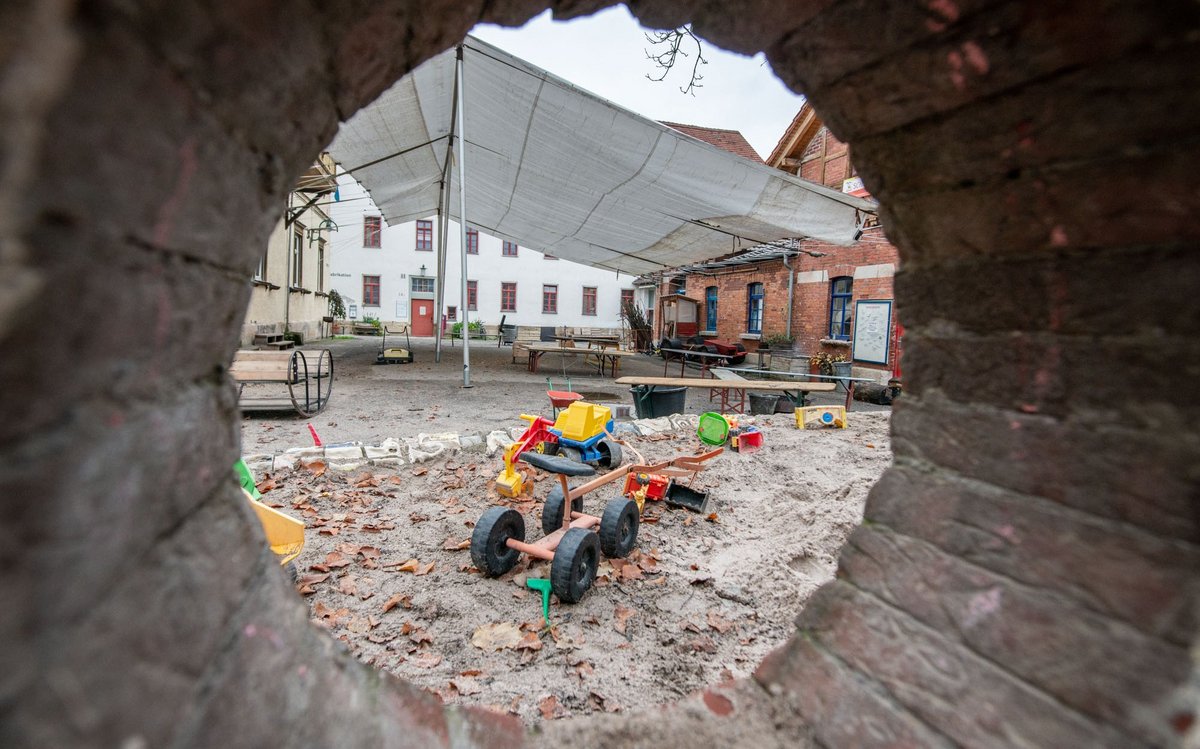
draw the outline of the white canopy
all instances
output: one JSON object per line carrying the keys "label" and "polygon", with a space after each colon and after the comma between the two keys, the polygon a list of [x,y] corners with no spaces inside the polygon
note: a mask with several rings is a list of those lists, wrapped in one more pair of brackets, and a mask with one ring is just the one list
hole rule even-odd
{"label": "white canopy", "polygon": [[[855,238],[855,209],[874,212],[873,204],[737,156],[610,103],[476,38],[464,40],[467,223],[487,233],[567,260],[638,274],[700,261],[730,252],[738,236],[742,246],[792,237],[808,236],[848,245]],[[329,151],[370,193],[390,225],[429,216],[438,211],[454,110],[455,49],[428,60],[342,126]],[[450,217],[459,219],[457,201],[450,200]]]}

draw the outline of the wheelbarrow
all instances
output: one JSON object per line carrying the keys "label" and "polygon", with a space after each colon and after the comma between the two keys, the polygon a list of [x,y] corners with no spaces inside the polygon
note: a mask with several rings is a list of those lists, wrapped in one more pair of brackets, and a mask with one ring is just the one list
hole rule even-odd
{"label": "wheelbarrow", "polygon": [[582,394],[571,391],[571,385],[569,377],[567,380],[567,389],[564,391],[555,390],[551,380],[547,377],[547,395],[550,400],[553,411],[553,416],[557,418],[559,410],[569,407],[571,403],[582,399]]}

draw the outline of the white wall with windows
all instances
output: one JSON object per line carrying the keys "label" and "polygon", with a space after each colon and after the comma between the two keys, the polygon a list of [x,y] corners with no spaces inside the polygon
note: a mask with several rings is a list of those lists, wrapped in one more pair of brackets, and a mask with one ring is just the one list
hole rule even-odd
{"label": "white wall with windows", "polygon": [[[634,276],[606,271],[544,255],[531,248],[506,242],[480,231],[468,233],[469,318],[494,327],[504,315],[508,325],[619,328],[622,290],[632,291]],[[367,316],[386,320],[410,320],[414,300],[432,299],[437,270],[438,223],[436,217],[388,227],[382,220],[378,209],[363,188],[349,176],[339,177],[339,200],[326,207],[337,227],[329,239],[330,285],[343,296],[348,309],[360,320]],[[456,222],[449,222],[444,310],[451,322],[462,320],[460,231]]]}

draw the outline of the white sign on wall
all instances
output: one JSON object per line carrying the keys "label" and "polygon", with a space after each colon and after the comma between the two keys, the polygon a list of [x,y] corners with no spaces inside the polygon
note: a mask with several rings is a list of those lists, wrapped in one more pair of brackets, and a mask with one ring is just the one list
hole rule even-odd
{"label": "white sign on wall", "polygon": [[854,361],[882,364],[887,364],[889,359],[892,300],[862,300],[855,303],[855,307],[852,357]]}

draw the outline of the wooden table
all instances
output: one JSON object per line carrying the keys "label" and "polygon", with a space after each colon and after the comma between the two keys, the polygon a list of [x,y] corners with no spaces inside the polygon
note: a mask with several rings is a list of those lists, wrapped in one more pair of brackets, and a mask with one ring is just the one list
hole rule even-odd
{"label": "wooden table", "polygon": [[592,348],[594,344],[598,348],[604,348],[615,347],[619,345],[620,339],[614,336],[565,335],[555,335],[554,340],[562,342],[580,342],[586,344],[588,348]]}
{"label": "wooden table", "polygon": [[[705,377],[709,375],[709,371],[715,363],[713,359],[726,364],[730,358],[727,354],[711,353],[703,350],[681,349],[664,348],[659,351],[679,355],[675,357],[680,363],[680,377],[684,377],[687,363],[697,363],[700,369],[700,376]],[[673,358],[664,357],[664,376],[668,376],[667,369]],[[697,362],[690,362],[689,357],[700,360]]]}
{"label": "wooden table", "polygon": [[605,363],[609,362],[609,376],[616,377],[619,372],[621,357],[632,356],[635,352],[624,351],[614,348],[603,348],[597,349],[568,347],[543,343],[528,345],[529,356],[528,367],[530,372],[537,373],[541,356],[550,353],[558,353],[562,355],[584,356],[586,362],[586,357],[596,357],[599,367],[600,375],[604,374]]}
{"label": "wooden table", "polygon": [[739,380],[727,380],[704,378],[645,377],[628,376],[617,378],[616,384],[649,386],[703,388],[720,395],[722,413],[734,410],[744,414],[746,402],[746,391],[758,391],[779,392],[790,396],[794,393],[800,394],[800,402],[804,402],[804,395],[810,392],[833,392],[836,388],[836,384],[821,382],[794,382]]}

